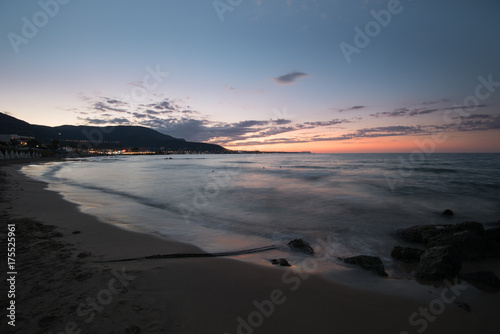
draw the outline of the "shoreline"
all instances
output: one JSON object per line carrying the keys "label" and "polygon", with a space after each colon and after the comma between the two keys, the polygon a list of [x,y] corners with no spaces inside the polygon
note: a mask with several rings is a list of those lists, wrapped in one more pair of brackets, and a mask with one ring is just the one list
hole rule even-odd
{"label": "shoreline", "polygon": [[[335,283],[308,272],[306,260],[303,270],[266,267],[231,259],[215,258],[162,259],[99,263],[97,261],[171,253],[203,253],[198,247],[139,232],[125,230],[102,222],[96,218],[80,212],[76,204],[65,201],[60,194],[45,189],[48,184],[30,179],[18,172],[18,166],[11,165],[0,168],[8,182],[2,190],[2,214],[6,221],[29,218],[16,223],[30,225],[29,221],[38,221],[43,224],[55,226],[50,235],[39,238],[31,236],[24,241],[34,246],[18,256],[20,297],[16,329],[23,328],[23,333],[55,333],[73,331],[100,333],[249,333],[308,332],[312,333],[415,332],[424,325],[412,325],[408,319],[424,305],[412,299],[363,290]],[[480,306],[473,304],[470,312],[452,303],[432,321],[427,320],[427,333],[435,333],[452,330],[458,333],[477,332],[489,333],[498,314],[484,312],[493,305],[494,298],[482,298],[486,301]],[[38,254],[34,254],[35,246],[40,247]],[[34,231],[25,230],[26,237]],[[55,254],[59,256],[56,260],[49,258]],[[14,332],[10,326],[5,333]],[[32,275],[29,279],[22,272]],[[3,225],[2,239],[6,229]],[[23,269],[23,259],[27,267]]]}

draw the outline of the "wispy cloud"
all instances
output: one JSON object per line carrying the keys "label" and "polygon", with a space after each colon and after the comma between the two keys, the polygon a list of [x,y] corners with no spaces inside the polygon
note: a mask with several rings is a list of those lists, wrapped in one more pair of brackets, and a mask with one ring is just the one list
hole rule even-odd
{"label": "wispy cloud", "polygon": [[365,107],[366,106],[357,105],[356,106],[348,107],[350,108],[338,109],[339,113],[340,112],[350,111],[364,109]]}
{"label": "wispy cloud", "polygon": [[265,120],[251,119],[231,123],[211,121],[179,100],[163,99],[159,101],[142,104],[134,104],[114,98],[100,96],[94,97],[82,96],[82,100],[89,106],[84,110],[78,110],[79,119],[83,124],[98,125],[139,125],[155,129],[171,136],[193,141],[211,142],[226,145],[230,145],[242,141],[248,141],[252,139],[260,139],[301,130],[312,130],[322,128],[333,127],[357,121],[357,119],[334,119],[330,120],[295,123],[288,119],[282,118]]}
{"label": "wispy cloud", "polygon": [[[453,107],[433,108],[416,108],[412,109],[404,108],[397,108],[392,111],[374,113],[369,115],[376,118],[385,117],[405,117],[403,116],[409,117],[418,116],[422,115],[429,114],[441,111],[455,110],[459,110],[465,108],[462,106],[451,106]],[[482,108],[488,105],[483,104],[476,107],[477,108]]]}
{"label": "wispy cloud", "polygon": [[420,104],[425,105],[431,105],[441,103],[446,103],[451,101],[447,99],[440,99],[438,100],[425,101]]}
{"label": "wispy cloud", "polygon": [[293,72],[273,78],[276,84],[286,85],[287,84],[292,84],[298,80],[300,78],[308,76],[308,74],[301,72]]}
{"label": "wispy cloud", "polygon": [[[144,104],[135,104],[115,98],[99,96],[95,97],[82,96],[82,100],[87,104],[87,108],[80,110],[76,110],[82,123],[88,125],[136,125],[148,127],[169,135],[191,141],[209,142],[225,146],[266,145],[282,143],[298,143],[324,141],[344,141],[365,138],[417,135],[427,135],[445,131],[485,131],[495,129],[500,129],[500,115],[483,113],[466,116],[458,112],[449,118],[450,122],[442,124],[412,125],[393,125],[373,127],[364,127],[347,131],[344,125],[356,123],[361,121],[361,117],[352,117],[348,119],[338,118],[327,120],[300,122],[293,122],[289,119],[283,118],[265,120],[259,119],[248,119],[232,123],[212,121],[187,105],[184,101],[164,98]],[[372,114],[373,117],[410,117],[434,113],[441,110],[452,110],[461,108],[457,106],[442,108],[398,108],[391,111]],[[365,108],[364,106],[353,106],[344,110],[357,110]]]}

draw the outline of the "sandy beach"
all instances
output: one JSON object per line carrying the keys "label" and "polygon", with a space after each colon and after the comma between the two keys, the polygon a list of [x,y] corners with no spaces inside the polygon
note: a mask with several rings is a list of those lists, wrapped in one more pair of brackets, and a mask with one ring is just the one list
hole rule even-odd
{"label": "sandy beach", "polygon": [[[144,257],[155,254],[203,253],[198,247],[157,236],[125,230],[102,222],[94,217],[81,213],[75,204],[65,201],[60,194],[46,190],[47,184],[30,179],[18,172],[22,165],[12,164],[0,167],[2,229],[0,235],[3,245],[7,245],[8,224],[15,224],[15,299],[15,327],[8,324],[9,305],[3,302],[2,333],[246,333],[494,333],[498,329],[499,309],[498,295],[463,291],[456,287],[443,287],[438,298],[430,296],[427,303],[404,297],[357,289],[330,281],[309,272],[308,268],[314,268],[314,259],[292,268],[266,267],[224,258],[182,258],[105,262],[119,259]],[[12,286],[2,279],[2,301]],[[3,273],[9,272],[5,254],[1,266]]]}

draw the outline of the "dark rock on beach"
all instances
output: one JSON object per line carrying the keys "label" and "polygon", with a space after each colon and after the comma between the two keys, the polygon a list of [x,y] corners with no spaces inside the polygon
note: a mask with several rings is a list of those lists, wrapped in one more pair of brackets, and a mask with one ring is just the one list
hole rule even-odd
{"label": "dark rock on beach", "polygon": [[484,228],[482,224],[475,222],[467,222],[469,221],[457,224],[431,225],[419,225],[406,228],[398,229],[395,234],[400,238],[404,240],[412,242],[416,242],[427,243],[429,239],[439,235],[447,234],[451,235],[451,234],[463,231],[470,231],[480,235],[484,234]]}
{"label": "dark rock on beach", "polygon": [[430,238],[440,233],[439,227],[435,225],[418,225],[407,228],[404,228],[396,230],[396,234],[400,239],[411,242],[415,242],[424,243]]}
{"label": "dark rock on beach", "polygon": [[454,233],[462,231],[470,231],[480,235],[483,235],[484,231],[484,227],[481,223],[469,221],[466,221],[455,225],[451,225],[450,228],[450,232],[454,232]]}
{"label": "dark rock on beach", "polygon": [[280,259],[270,259],[271,264],[275,265],[286,266],[291,266],[287,260],[283,258],[278,258]]}
{"label": "dark rock on beach", "polygon": [[482,236],[475,233],[469,230],[465,230],[453,234],[447,233],[443,233],[434,237],[429,239],[427,243],[429,247],[442,246],[449,245],[454,246],[459,253],[463,260],[475,260],[484,257],[486,250],[486,240]]}
{"label": "dark rock on beach", "polygon": [[396,246],[395,247],[391,252],[391,256],[405,263],[417,263],[420,261],[420,257],[425,251],[420,249],[408,247]]}
{"label": "dark rock on beach", "polygon": [[416,277],[420,279],[432,281],[455,277],[459,272],[462,265],[460,256],[453,246],[445,246],[433,247],[429,249],[421,255],[419,264],[416,273]]}
{"label": "dark rock on beach", "polygon": [[288,243],[288,246],[293,250],[298,252],[302,252],[306,254],[314,254],[314,251],[310,245],[305,241],[301,239],[294,239]]}
{"label": "dark rock on beach", "polygon": [[382,260],[378,257],[363,255],[356,256],[343,259],[344,262],[350,264],[355,264],[360,266],[364,269],[371,271],[380,276],[387,277],[388,275],[385,270]]}

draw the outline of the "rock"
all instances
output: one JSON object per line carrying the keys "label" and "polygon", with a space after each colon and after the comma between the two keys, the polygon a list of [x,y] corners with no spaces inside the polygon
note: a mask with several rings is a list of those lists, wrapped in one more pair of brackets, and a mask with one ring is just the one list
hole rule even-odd
{"label": "rock", "polygon": [[473,232],[477,234],[482,235],[484,234],[484,227],[481,223],[475,222],[468,221],[453,225],[452,226],[453,232],[465,231],[465,230]]}
{"label": "rock", "polygon": [[459,272],[461,268],[461,259],[459,254],[454,247],[449,245],[445,246],[433,247],[424,252],[421,256],[419,264],[416,271],[416,277],[420,279],[432,281],[455,277]]}
{"label": "rock", "polygon": [[75,231],[73,231],[72,234],[79,234],[82,232],[77,230]]}
{"label": "rock", "polygon": [[448,209],[444,210],[441,214],[441,215],[446,216],[454,216],[454,212],[452,210]]}
{"label": "rock", "polygon": [[432,237],[440,233],[440,229],[435,225],[418,225],[413,227],[398,229],[395,234],[400,238],[407,241],[414,242],[426,242],[428,238]]}
{"label": "rock", "polygon": [[466,260],[474,260],[479,259],[484,257],[486,249],[486,244],[485,239],[481,236],[469,230],[454,233],[451,238],[451,243],[459,252],[462,258]]}
{"label": "rock", "polygon": [[425,251],[420,249],[408,247],[395,246],[391,253],[391,256],[405,263],[417,263],[420,261],[420,257]]}
{"label": "rock", "polygon": [[451,235],[457,232],[464,231],[470,231],[480,235],[484,234],[484,228],[482,224],[475,222],[469,222],[467,221],[462,223],[456,224],[430,225],[419,225],[406,228],[398,229],[395,234],[400,238],[407,241],[414,242],[428,243],[429,239],[442,235]]}
{"label": "rock", "polygon": [[380,276],[387,277],[388,275],[385,270],[383,263],[379,257],[370,256],[364,255],[360,255],[354,257],[344,258],[343,261],[349,264],[355,264],[361,266],[362,268],[373,272]]}
{"label": "rock", "polygon": [[294,239],[288,243],[288,245],[292,250],[305,253],[308,254],[314,254],[314,251],[310,245],[305,241],[301,239]]}
{"label": "rock", "polygon": [[500,243],[500,227],[496,227],[498,228],[493,228],[485,230],[483,234],[485,238],[492,240],[493,240]]}
{"label": "rock", "polygon": [[283,258],[278,258],[280,259],[270,259],[269,261],[274,265],[287,266],[291,266],[287,260]]}
{"label": "rock", "polygon": [[465,280],[468,281],[476,282],[484,284],[494,288],[500,288],[500,280],[493,272],[489,271],[483,271],[479,272],[475,272],[466,274],[462,274],[460,277]]}
{"label": "rock", "polygon": [[464,260],[475,260],[484,257],[487,247],[486,240],[481,236],[469,230],[464,230],[453,234],[447,233],[443,233],[429,239],[427,243],[429,247],[443,246],[448,245],[454,246]]}

